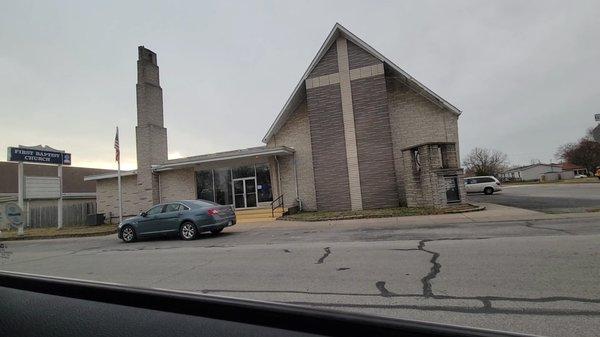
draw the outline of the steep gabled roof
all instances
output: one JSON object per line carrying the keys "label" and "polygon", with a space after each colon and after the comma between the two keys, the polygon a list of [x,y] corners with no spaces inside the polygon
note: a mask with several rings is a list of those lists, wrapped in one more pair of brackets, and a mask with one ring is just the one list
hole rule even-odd
{"label": "steep gabled roof", "polygon": [[459,116],[461,111],[411,76],[373,48],[338,23],[336,23],[323,44],[289,97],[284,106],[267,132],[262,141],[266,144],[276,132],[277,133],[300,103],[306,97],[305,81],[316,66],[339,36],[342,36],[353,43],[362,48],[378,59],[386,65],[386,71],[391,70],[393,75],[397,77],[408,86],[441,108],[445,108]]}

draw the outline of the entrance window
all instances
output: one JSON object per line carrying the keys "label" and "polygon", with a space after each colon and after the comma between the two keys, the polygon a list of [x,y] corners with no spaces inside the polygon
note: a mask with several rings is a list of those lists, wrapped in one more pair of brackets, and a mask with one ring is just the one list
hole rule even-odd
{"label": "entrance window", "polygon": [[258,195],[258,202],[267,202],[273,200],[272,191],[272,186],[271,184],[269,168],[267,164],[256,164],[256,175]]}
{"label": "entrance window", "polygon": [[256,179],[253,177],[249,178],[239,178],[233,180],[235,205],[236,208],[240,208],[255,207],[257,206],[256,183]]}
{"label": "entrance window", "polygon": [[212,170],[205,170],[201,171],[198,171],[196,175],[197,187],[197,198],[206,200],[214,201],[214,197],[213,180]]}
{"label": "entrance window", "polygon": [[248,165],[250,166],[243,166],[237,167],[232,169],[233,179],[249,177],[254,177],[255,175],[255,170],[253,165]]}
{"label": "entrance window", "polygon": [[213,170],[214,176],[215,202],[222,205],[229,205],[233,204],[232,193],[232,188],[231,184],[232,180],[231,175],[231,171],[227,168],[223,169],[217,169]]}
{"label": "entrance window", "polygon": [[[273,200],[271,182],[269,168],[268,164],[257,164],[255,165],[241,166],[233,168],[225,168],[210,170],[201,170],[196,172],[197,194],[196,198],[215,202],[222,205],[234,205],[239,208],[248,207],[256,207],[258,202],[269,202]],[[235,182],[239,180],[243,182]]]}

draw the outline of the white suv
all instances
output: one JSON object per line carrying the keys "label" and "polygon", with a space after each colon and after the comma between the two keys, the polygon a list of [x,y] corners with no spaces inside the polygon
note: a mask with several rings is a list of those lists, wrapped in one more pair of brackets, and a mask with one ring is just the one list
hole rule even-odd
{"label": "white suv", "polygon": [[469,193],[483,192],[487,195],[490,195],[497,191],[501,191],[502,190],[500,181],[492,176],[477,176],[473,177],[464,178],[466,192]]}

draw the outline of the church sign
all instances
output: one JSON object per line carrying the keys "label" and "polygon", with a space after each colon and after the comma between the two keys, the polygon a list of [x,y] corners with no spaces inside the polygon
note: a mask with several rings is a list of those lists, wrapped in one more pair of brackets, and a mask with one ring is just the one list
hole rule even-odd
{"label": "church sign", "polygon": [[71,154],[62,152],[43,150],[30,148],[18,147],[8,147],[8,161],[27,162],[41,163],[45,164],[66,165],[71,165]]}

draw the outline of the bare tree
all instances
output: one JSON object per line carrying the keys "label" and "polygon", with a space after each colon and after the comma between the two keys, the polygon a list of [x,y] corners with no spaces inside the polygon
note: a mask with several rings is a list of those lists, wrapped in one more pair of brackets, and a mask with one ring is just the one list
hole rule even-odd
{"label": "bare tree", "polygon": [[494,176],[497,175],[505,170],[508,164],[507,155],[500,151],[494,149],[474,148],[467,156],[463,163],[467,170],[476,175],[490,175]]}
{"label": "bare tree", "polygon": [[555,156],[563,161],[582,166],[586,168],[590,172],[595,172],[596,168],[600,167],[600,143],[589,139],[589,137],[584,137],[577,143],[571,143],[565,144],[559,147]]}

